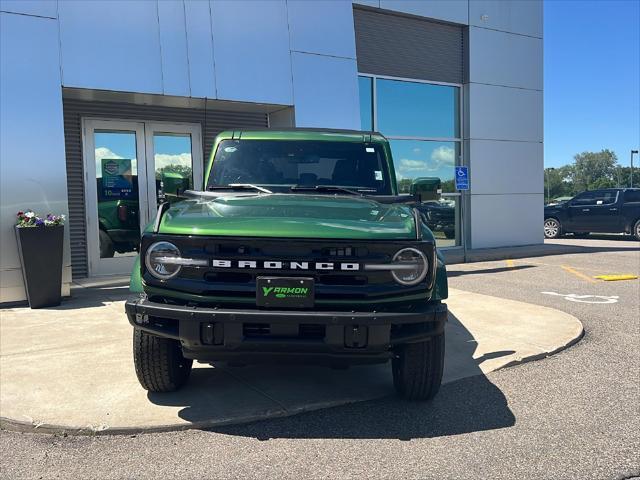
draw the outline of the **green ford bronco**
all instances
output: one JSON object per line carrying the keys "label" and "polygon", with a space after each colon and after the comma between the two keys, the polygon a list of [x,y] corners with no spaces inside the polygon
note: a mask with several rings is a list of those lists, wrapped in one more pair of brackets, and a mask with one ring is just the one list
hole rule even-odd
{"label": "green ford bronco", "polygon": [[420,200],[437,200],[438,179],[424,178],[414,181],[411,195],[399,195],[389,144],[382,135],[369,132],[296,129],[286,130],[225,131],[216,138],[207,171],[204,191],[187,191],[182,202],[161,205],[154,222],[145,229],[131,281],[132,298],[126,304],[127,317],[134,328],[133,350],[136,373],[142,386],[153,393],[178,390],[189,378],[192,361],[238,364],[277,362],[325,364],[334,368],[391,361],[394,384],[400,396],[410,399],[432,399],[441,384],[444,359],[447,286],[446,268],[423,215],[413,206]]}

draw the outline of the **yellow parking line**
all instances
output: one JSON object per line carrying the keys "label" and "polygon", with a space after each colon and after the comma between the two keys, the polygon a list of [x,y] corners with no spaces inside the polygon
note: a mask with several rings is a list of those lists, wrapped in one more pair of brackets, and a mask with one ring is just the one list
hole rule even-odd
{"label": "yellow parking line", "polygon": [[562,264],[561,268],[566,271],[573,274],[578,277],[591,283],[598,283],[594,279],[576,270],[569,266],[563,265]]}
{"label": "yellow parking line", "polygon": [[516,265],[515,264],[514,260],[510,259],[507,259],[506,262],[507,267],[510,268],[512,268]]}
{"label": "yellow parking line", "polygon": [[599,275],[594,277],[594,278],[606,281],[612,281],[629,280],[638,279],[638,275],[628,274],[611,274],[607,275]]}

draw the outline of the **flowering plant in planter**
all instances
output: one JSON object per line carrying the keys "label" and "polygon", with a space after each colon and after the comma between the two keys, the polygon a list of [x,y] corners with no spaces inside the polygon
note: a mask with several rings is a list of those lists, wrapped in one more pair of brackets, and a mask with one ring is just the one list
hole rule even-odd
{"label": "flowering plant in planter", "polygon": [[37,215],[31,210],[26,210],[25,212],[21,211],[17,212],[17,221],[16,223],[17,227],[40,227],[59,226],[64,224],[65,216],[63,215],[58,215],[48,214],[43,218]]}
{"label": "flowering plant in planter", "polygon": [[64,237],[64,215],[58,215],[48,214],[44,217],[38,216],[31,210],[17,212],[15,230],[18,249],[27,299],[31,308],[49,307],[59,305],[61,301],[61,292]]}

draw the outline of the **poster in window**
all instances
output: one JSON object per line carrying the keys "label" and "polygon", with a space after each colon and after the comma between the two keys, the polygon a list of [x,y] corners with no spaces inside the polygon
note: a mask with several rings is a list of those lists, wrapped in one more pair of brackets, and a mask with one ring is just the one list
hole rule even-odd
{"label": "poster in window", "polygon": [[116,159],[103,158],[101,163],[102,171],[102,193],[104,197],[117,199],[130,198],[133,194],[133,186],[132,163],[131,159],[116,158]]}

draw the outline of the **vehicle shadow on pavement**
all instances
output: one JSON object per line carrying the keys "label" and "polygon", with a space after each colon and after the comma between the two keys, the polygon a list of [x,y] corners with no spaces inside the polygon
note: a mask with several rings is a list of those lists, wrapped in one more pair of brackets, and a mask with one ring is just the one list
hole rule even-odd
{"label": "vehicle shadow on pavement", "polygon": [[242,425],[212,428],[206,430],[229,435],[248,437],[264,440],[284,438],[291,439],[391,439],[406,440],[441,437],[512,427],[516,420],[502,392],[482,374],[444,385],[435,399],[429,402],[411,402],[391,397],[306,413],[295,416]]}
{"label": "vehicle shadow on pavement", "polygon": [[511,267],[505,267],[491,268],[471,270],[455,270],[450,267],[447,270],[447,277],[450,278],[461,276],[474,275],[479,275],[491,273],[513,272],[514,271],[532,268],[536,268],[536,265],[515,265]]}
{"label": "vehicle shadow on pavement", "polygon": [[[451,312],[446,331],[446,351],[444,383],[435,399],[429,402],[411,402],[397,398],[394,394],[389,364],[383,365],[353,367],[346,371],[317,367],[264,365],[222,369],[241,384],[271,401],[275,418],[244,425],[206,427],[207,422],[215,423],[215,402],[211,402],[211,392],[202,391],[203,388],[217,388],[210,380],[215,376],[220,382],[220,368],[195,368],[189,387],[196,383],[201,387],[168,395],[148,394],[149,401],[160,405],[182,407],[177,416],[207,431],[264,439],[275,438],[392,438],[404,440],[452,435],[514,426],[515,418],[502,391],[488,379],[479,366],[492,359],[512,354],[512,350],[477,352],[478,344],[474,337]],[[245,419],[270,417],[256,415],[258,404],[244,398],[247,405],[234,405],[237,418]]]}

